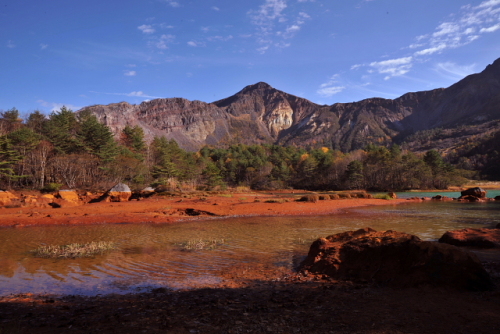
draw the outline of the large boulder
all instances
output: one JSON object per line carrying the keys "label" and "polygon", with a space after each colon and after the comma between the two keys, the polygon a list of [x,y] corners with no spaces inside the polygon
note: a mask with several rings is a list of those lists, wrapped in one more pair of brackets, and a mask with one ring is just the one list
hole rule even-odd
{"label": "large boulder", "polygon": [[82,205],[83,203],[80,199],[78,193],[74,190],[68,189],[64,189],[66,190],[60,190],[55,197],[55,198],[50,205],[55,208],[68,207],[72,207]]}
{"label": "large boulder", "polygon": [[124,202],[129,201],[130,197],[132,196],[132,192],[128,185],[127,185],[123,183],[118,183],[109,190],[108,191],[104,196],[104,201],[111,202]]}
{"label": "large boulder", "polygon": [[462,246],[478,248],[500,248],[500,229],[496,228],[495,229],[479,228],[468,228],[464,229],[446,232],[439,240],[440,243],[444,243],[457,246]]}
{"label": "large boulder", "polygon": [[452,245],[423,241],[416,236],[400,232],[392,231],[379,232],[368,228],[333,235],[316,240],[311,246],[307,257],[300,266],[300,271],[326,275],[338,279],[373,281],[383,285],[402,287],[412,287],[422,285],[449,286],[460,289],[481,290],[489,290],[493,288],[493,284],[489,276],[475,255]]}
{"label": "large boulder", "polygon": [[472,196],[477,198],[482,199],[486,198],[486,191],[479,187],[475,187],[473,188],[469,188],[461,192],[461,196],[460,198],[467,196]]}

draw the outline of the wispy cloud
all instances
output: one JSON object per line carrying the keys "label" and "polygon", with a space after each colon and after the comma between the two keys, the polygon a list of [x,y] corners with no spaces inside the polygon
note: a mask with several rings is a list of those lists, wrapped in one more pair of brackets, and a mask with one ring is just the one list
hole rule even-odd
{"label": "wispy cloud", "polygon": [[130,70],[128,71],[124,71],[124,75],[127,76],[136,76],[137,72],[135,71]]}
{"label": "wispy cloud", "polygon": [[[384,79],[387,80],[393,77],[401,76],[411,71],[413,64],[417,61],[426,61],[431,56],[445,52],[447,50],[461,47],[471,43],[480,38],[482,34],[494,33],[500,29],[500,0],[488,0],[482,2],[476,6],[469,5],[463,6],[458,14],[451,16],[453,19],[441,23],[435,28],[433,32],[415,37],[415,42],[404,48],[412,52],[402,57],[380,61],[375,61],[363,64],[356,64],[351,66],[351,70],[357,70],[361,68],[366,68],[369,74],[375,73],[384,75]],[[435,66],[435,71],[454,80],[460,79],[469,74],[473,73],[474,65],[460,66],[450,62],[442,62]],[[331,90],[321,91],[326,84],[322,84],[317,92],[321,95],[329,92]],[[332,87],[331,91],[336,92],[333,85],[328,85],[328,87]],[[345,87],[340,85],[334,87]]]}
{"label": "wispy cloud", "polygon": [[100,94],[110,95],[121,96],[135,97],[148,98],[162,98],[164,97],[152,96],[146,94],[142,91],[133,91],[129,93],[112,93],[104,92],[90,91],[91,93]]}
{"label": "wispy cloud", "polygon": [[220,8],[219,8],[215,6],[213,6],[212,9],[216,11],[220,11]]}
{"label": "wispy cloud", "polygon": [[[251,23],[255,26],[257,30],[255,34],[259,45],[257,52],[264,53],[272,46],[282,48],[290,46],[290,43],[284,41],[292,38],[296,33],[300,31],[302,26],[310,17],[306,12],[292,13],[285,13],[288,7],[287,0],[267,0],[256,10],[251,10],[247,13],[251,20]],[[298,1],[302,3],[307,1]]]}
{"label": "wispy cloud", "polygon": [[379,73],[386,74],[385,80],[387,80],[391,77],[404,75],[408,72],[412,66],[413,57],[401,57],[403,58],[392,59],[383,61],[375,62],[370,63],[369,66],[375,69]]}
{"label": "wispy cloud", "polygon": [[144,33],[147,34],[151,34],[155,32],[156,31],[151,25],[147,25],[146,24],[136,27]]}
{"label": "wispy cloud", "polygon": [[329,80],[325,83],[321,84],[319,89],[318,89],[316,93],[321,96],[326,97],[330,97],[343,91],[346,87],[344,86],[339,86],[338,84],[338,80],[339,76],[337,74],[332,76],[331,76]]}
{"label": "wispy cloud", "polygon": [[151,45],[161,50],[163,50],[168,49],[168,45],[174,41],[176,36],[168,34],[164,34],[156,38],[152,41],[150,41],[150,45]]}
{"label": "wispy cloud", "polygon": [[448,77],[452,80],[458,80],[466,76],[476,72],[476,64],[462,65],[458,65],[453,62],[443,62],[435,65],[434,70],[444,76]]}
{"label": "wispy cloud", "polygon": [[14,48],[17,46],[10,40],[9,40],[6,45],[8,48]]}
{"label": "wispy cloud", "polygon": [[468,44],[480,38],[481,34],[494,32],[500,29],[500,0],[488,0],[481,3],[477,6],[466,5],[461,8],[461,13],[455,16],[456,19],[444,22],[438,25],[433,33],[416,37],[422,49],[415,52],[414,56],[428,56],[436,53],[440,53],[446,50],[460,47]]}
{"label": "wispy cloud", "polygon": [[74,111],[81,109],[83,107],[73,105],[71,104],[56,103],[52,102],[48,102],[40,99],[41,100],[37,100],[37,104],[38,103],[44,107],[49,108],[51,109],[49,110],[53,112],[58,111],[60,111],[62,107],[66,107],[66,108],[71,110]]}
{"label": "wispy cloud", "polygon": [[207,45],[203,42],[193,41],[188,41],[187,44],[188,45],[192,47],[204,47]]}
{"label": "wispy cloud", "polygon": [[170,0],[161,0],[166,3],[172,7],[177,8],[175,7],[180,7],[180,3],[176,1]]}
{"label": "wispy cloud", "polygon": [[47,49],[48,48],[48,44],[42,44],[44,43],[40,44],[40,49],[43,50]]}

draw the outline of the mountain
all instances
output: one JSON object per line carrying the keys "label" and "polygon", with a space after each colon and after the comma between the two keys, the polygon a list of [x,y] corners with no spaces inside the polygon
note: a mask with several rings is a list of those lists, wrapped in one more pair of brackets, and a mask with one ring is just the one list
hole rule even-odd
{"label": "mountain", "polygon": [[346,151],[361,148],[368,143],[389,144],[407,141],[417,150],[423,149],[422,145],[411,142],[412,138],[418,138],[417,134],[436,129],[446,129],[444,137],[449,136],[449,145],[460,145],[463,135],[481,135],[497,129],[500,118],[500,58],[480,73],[471,75],[449,87],[426,91],[407,93],[396,99],[371,98],[351,103],[337,103],[330,106],[316,104],[310,101],[278,90],[263,82],[248,86],[231,97],[210,103],[179,98],[155,99],[135,106],[125,102],[107,105],[97,105],[84,108],[92,112],[117,135],[126,125],[143,127],[147,138],[162,136],[174,139],[185,149],[194,151],[205,145],[224,145],[236,143],[253,144],[271,143],[283,145],[310,146],[329,146]]}

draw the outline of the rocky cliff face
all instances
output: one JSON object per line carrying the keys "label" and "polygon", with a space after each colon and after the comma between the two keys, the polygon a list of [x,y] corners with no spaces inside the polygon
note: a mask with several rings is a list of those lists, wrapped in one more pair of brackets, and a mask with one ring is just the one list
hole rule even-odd
{"label": "rocky cliff face", "polygon": [[394,100],[373,98],[351,103],[338,103],[331,106],[321,106],[304,99],[275,89],[263,82],[248,86],[233,96],[211,103],[192,101],[180,98],[158,99],[134,105],[123,102],[105,106],[101,105],[86,107],[117,134],[127,125],[140,125],[145,131],[147,137],[162,136],[175,139],[182,148],[194,151],[205,145],[221,145],[235,143],[271,143],[302,146],[326,145],[346,151],[362,147],[368,143],[390,144],[415,132],[439,127],[452,128],[486,123],[500,118],[500,58],[480,73],[471,75],[448,88],[406,94]]}

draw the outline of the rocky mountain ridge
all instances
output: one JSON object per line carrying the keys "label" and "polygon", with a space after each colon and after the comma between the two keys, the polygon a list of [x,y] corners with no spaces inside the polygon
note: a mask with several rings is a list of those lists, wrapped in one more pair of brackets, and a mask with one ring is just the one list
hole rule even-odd
{"label": "rocky mountain ridge", "polygon": [[309,146],[328,146],[345,151],[361,148],[369,143],[388,144],[402,141],[417,132],[439,128],[460,129],[487,124],[500,119],[500,58],[481,72],[468,76],[450,87],[405,94],[395,99],[371,98],[351,103],[337,103],[330,106],[316,104],[308,100],[278,90],[263,82],[248,86],[231,97],[210,103],[179,98],[156,99],[136,105],[124,102],[107,105],[97,105],[84,108],[92,112],[117,135],[126,125],[143,127],[147,138],[162,136],[176,140],[183,149],[194,151],[205,145],[224,145],[236,143],[253,144],[270,143],[284,145]]}

